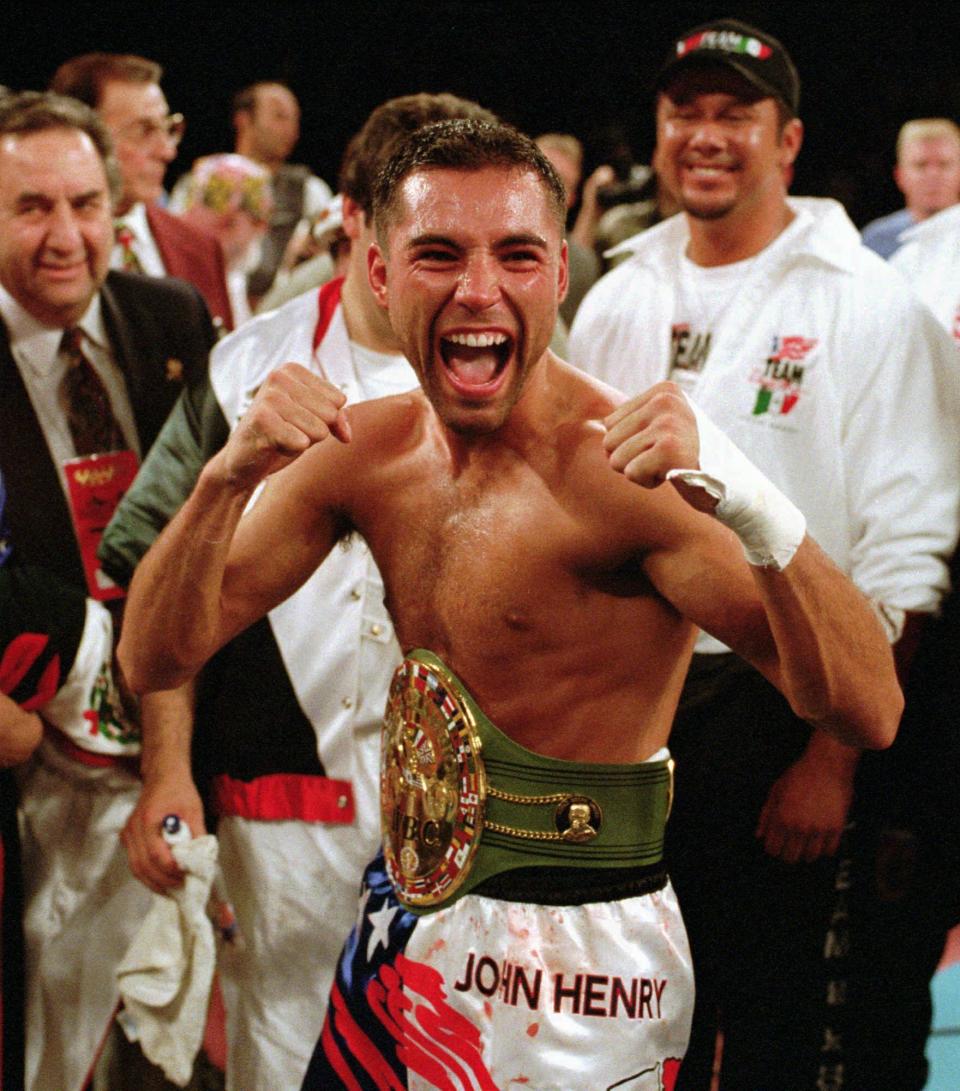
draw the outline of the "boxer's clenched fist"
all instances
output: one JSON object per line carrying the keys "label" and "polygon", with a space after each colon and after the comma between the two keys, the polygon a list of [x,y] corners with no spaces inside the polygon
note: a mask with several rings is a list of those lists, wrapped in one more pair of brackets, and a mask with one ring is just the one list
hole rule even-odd
{"label": "boxer's clenched fist", "polygon": [[[654,488],[666,481],[668,472],[677,469],[698,469],[700,446],[696,416],[690,404],[674,383],[662,382],[619,406],[604,422],[607,429],[604,446],[608,454],[611,467],[643,487]],[[680,489],[686,500],[702,510],[711,510],[717,502],[702,489]]]}
{"label": "boxer's clenched fist", "polygon": [[347,399],[336,386],[299,365],[291,363],[282,366],[271,373],[257,392],[250,406],[231,435],[223,453],[224,469],[228,480],[237,487],[249,488],[285,466],[311,447],[332,435],[342,442],[349,442],[351,437],[349,425],[343,409]]}

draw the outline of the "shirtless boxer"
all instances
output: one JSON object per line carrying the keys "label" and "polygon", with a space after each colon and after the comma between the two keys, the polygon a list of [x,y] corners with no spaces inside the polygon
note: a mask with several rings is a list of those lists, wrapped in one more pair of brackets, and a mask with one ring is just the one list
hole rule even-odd
{"label": "shirtless boxer", "polygon": [[[373,207],[379,242],[369,252],[369,277],[424,390],[346,408],[336,388],[293,364],[272,374],[224,449],[207,464],[193,494],[136,571],[120,653],[129,683],[140,691],[182,685],[214,650],[294,590],[345,534],[362,533],[379,565],[405,660],[395,679],[385,726],[383,785],[385,852],[368,870],[359,923],[345,950],[328,1020],[304,1086],[443,1086],[446,1072],[470,1072],[476,1086],[597,1087],[636,1078],[632,1086],[666,1087],[686,1045],[693,989],[685,935],[659,855],[670,794],[665,744],[698,624],[732,646],[782,688],[799,714],[848,742],[877,748],[893,740],[901,703],[888,644],[865,600],[804,533],[803,518],[667,383],[629,401],[560,361],[546,348],[567,282],[562,186],[536,147],[507,127],[446,121],[415,133],[381,174]],[[244,520],[242,516],[260,482],[275,474]]]}

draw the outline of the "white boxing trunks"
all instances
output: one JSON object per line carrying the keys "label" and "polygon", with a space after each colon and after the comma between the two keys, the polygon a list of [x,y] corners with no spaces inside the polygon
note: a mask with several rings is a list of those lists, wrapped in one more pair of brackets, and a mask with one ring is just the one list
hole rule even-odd
{"label": "white boxing trunks", "polygon": [[693,1003],[693,971],[683,921],[662,863],[662,832],[669,804],[669,765],[665,751],[636,766],[604,766],[556,761],[519,748],[488,722],[459,681],[430,653],[416,651],[397,670],[385,725],[382,788],[385,849],[365,872],[358,919],[340,958],[324,1027],[302,1087],[311,1091],[328,1088],[566,1091],[624,1088],[633,1091],[672,1090],[689,1035]]}

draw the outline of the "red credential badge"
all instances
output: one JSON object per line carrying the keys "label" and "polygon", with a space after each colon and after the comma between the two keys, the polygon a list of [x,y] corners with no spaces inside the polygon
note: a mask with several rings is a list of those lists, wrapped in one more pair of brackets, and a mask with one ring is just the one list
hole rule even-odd
{"label": "red credential badge", "polygon": [[93,598],[100,601],[122,598],[126,593],[102,570],[96,554],[104,531],[120,501],[134,479],[138,469],[137,455],[131,449],[73,459],[64,463],[72,517],[77,536],[89,594]]}

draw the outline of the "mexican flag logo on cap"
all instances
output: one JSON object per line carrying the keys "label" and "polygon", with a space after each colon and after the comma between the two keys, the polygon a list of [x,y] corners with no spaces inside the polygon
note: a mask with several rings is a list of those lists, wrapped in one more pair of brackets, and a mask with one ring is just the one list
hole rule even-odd
{"label": "mexican flag logo on cap", "polygon": [[731,53],[745,54],[761,60],[770,57],[773,51],[770,47],[755,37],[733,31],[705,30],[678,42],[676,47],[678,56],[684,56],[699,49],[711,49]]}

